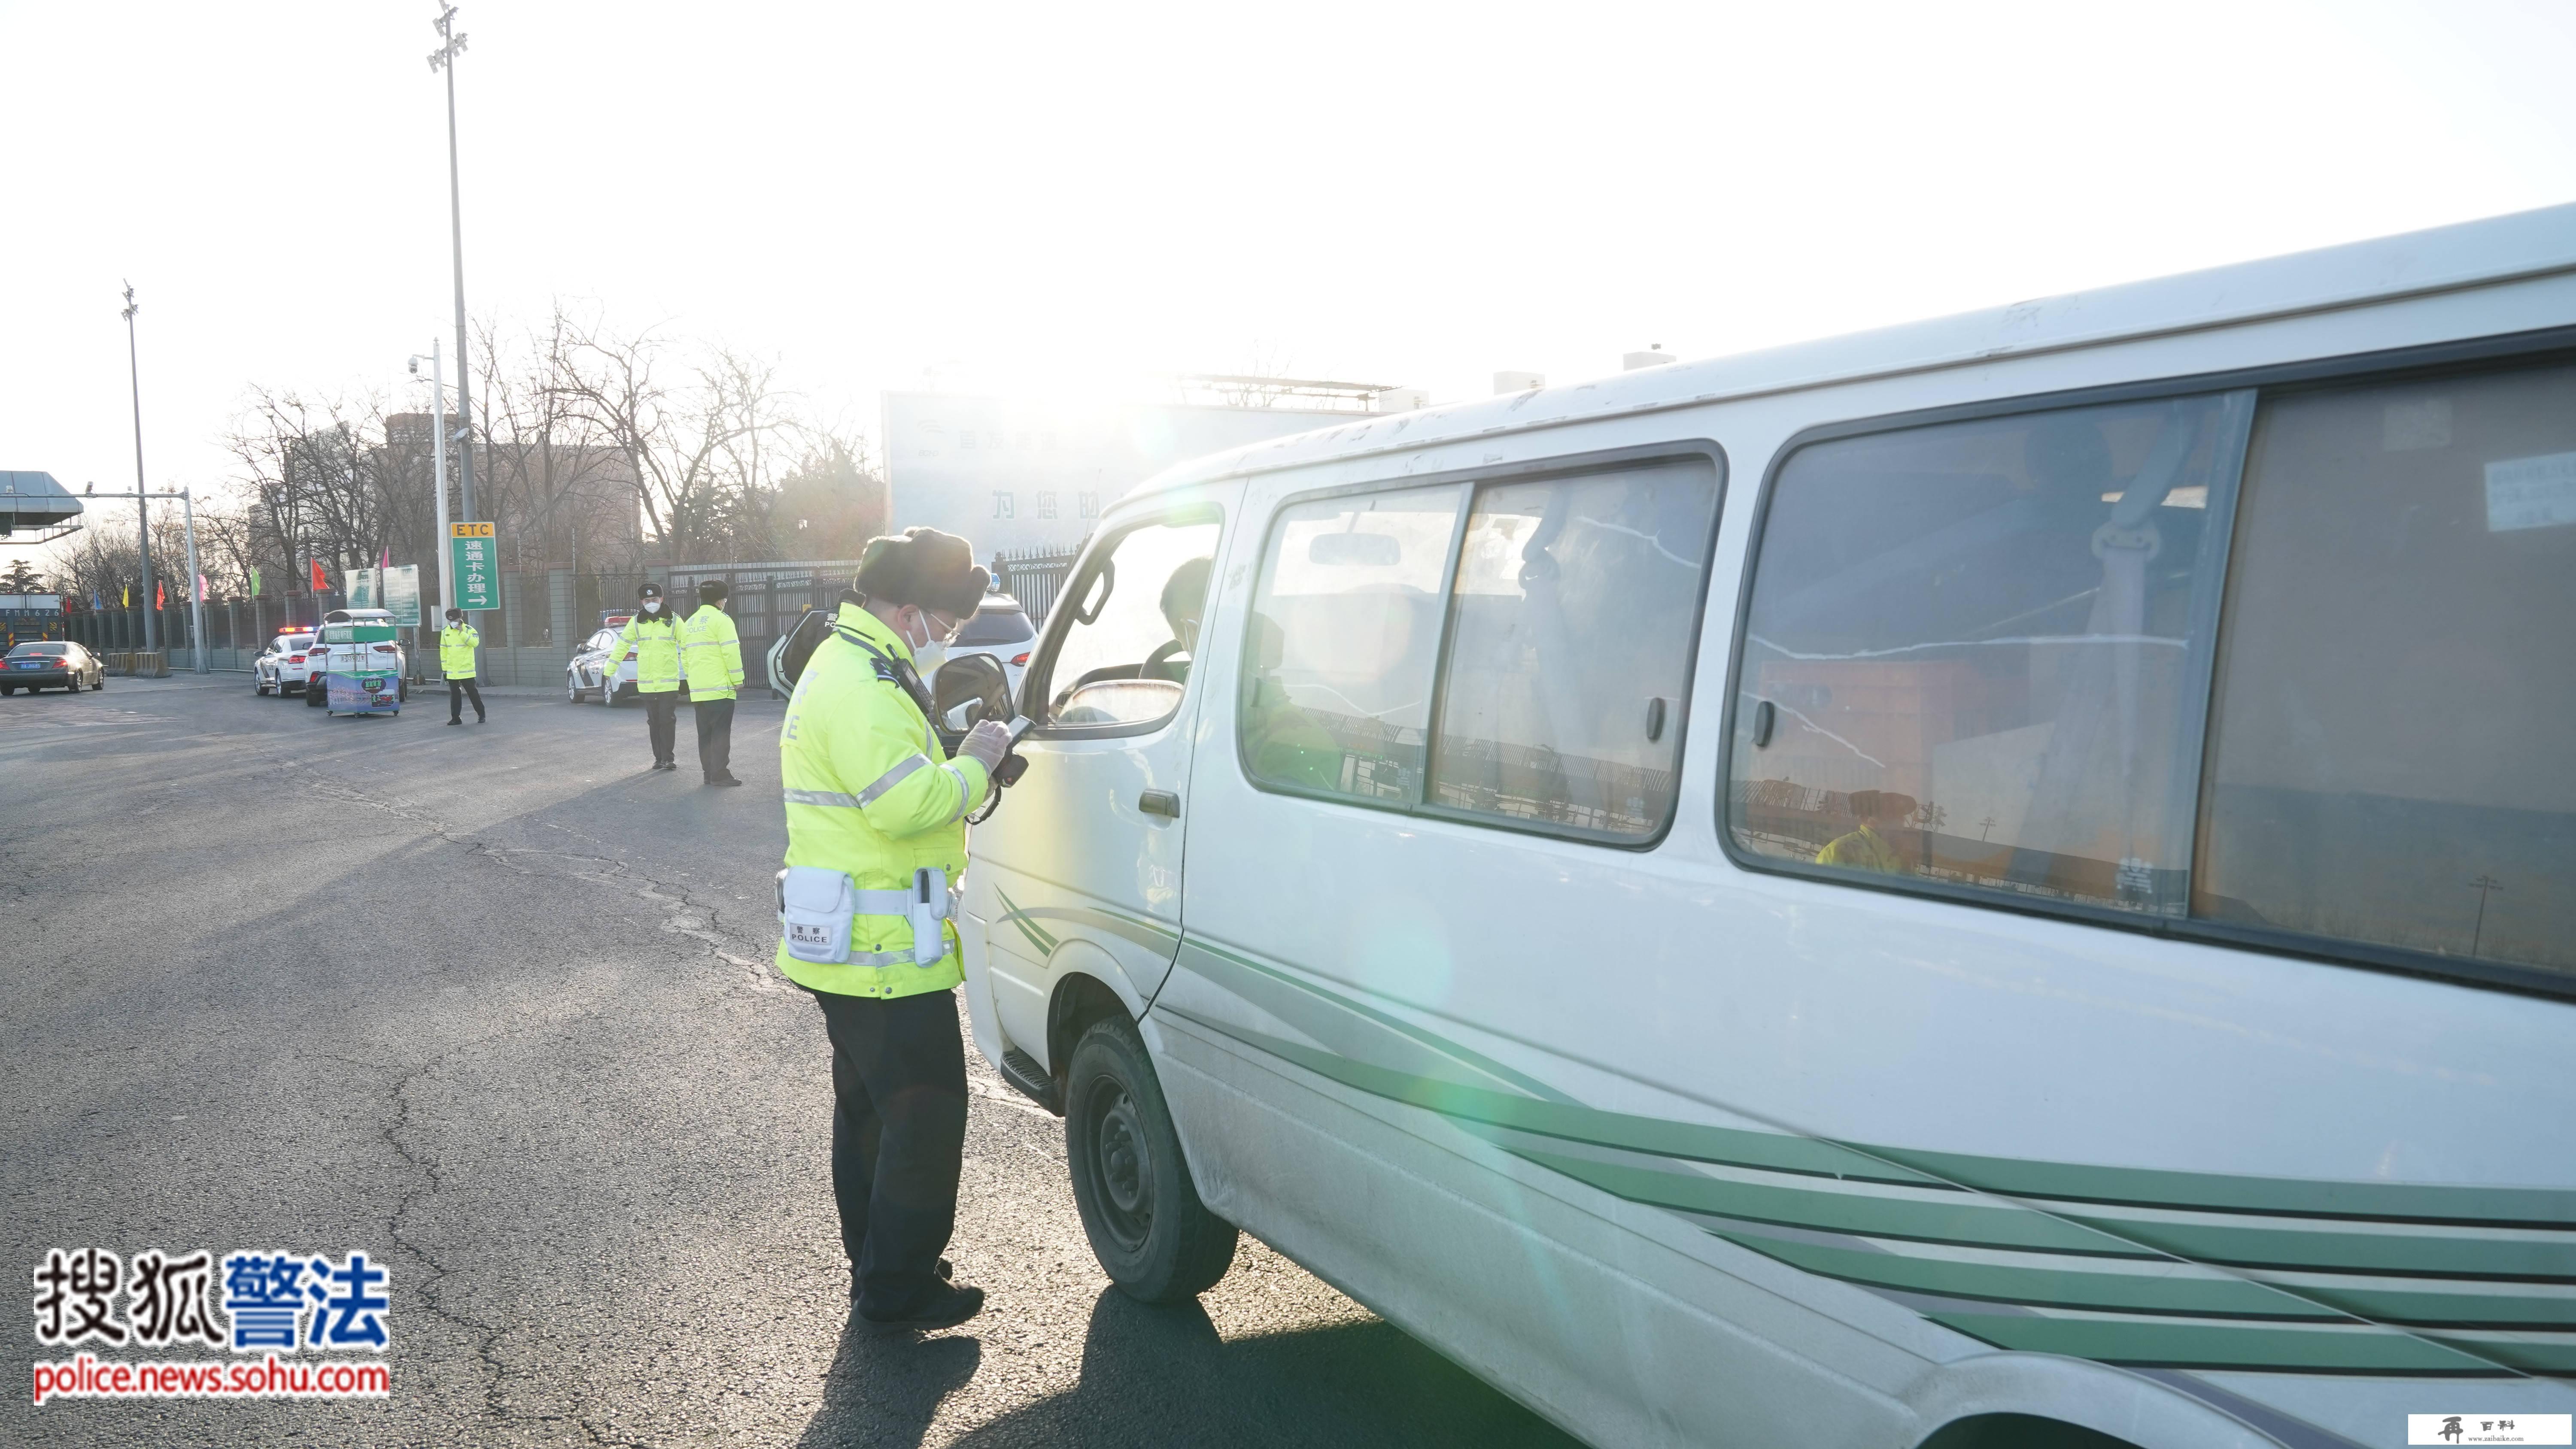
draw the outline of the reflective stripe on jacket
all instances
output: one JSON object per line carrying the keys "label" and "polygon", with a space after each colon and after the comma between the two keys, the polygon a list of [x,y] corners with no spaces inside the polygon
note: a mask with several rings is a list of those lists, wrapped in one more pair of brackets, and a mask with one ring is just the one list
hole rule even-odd
{"label": "reflective stripe on jacket", "polygon": [[713,604],[704,604],[682,623],[678,632],[681,667],[694,702],[734,698],[745,681],[738,630],[726,611]]}
{"label": "reflective stripe on jacket", "polygon": [[[972,758],[949,759],[921,710],[889,673],[894,661],[910,662],[910,651],[882,621],[846,600],[839,608],[834,635],[815,650],[796,686],[781,731],[781,766],[788,840],[785,864],[841,870],[860,891],[908,892],[920,867],[942,869],[953,886],[962,881],[966,864],[964,815],[987,794],[987,768]],[[790,980],[818,991],[860,996],[897,997],[952,988],[964,980],[954,923],[942,922],[947,953],[927,968],[914,964],[912,924],[906,916],[861,914],[852,922],[850,964],[829,966],[796,960],[780,944],[775,964]]]}
{"label": "reflective stripe on jacket", "polygon": [[479,633],[472,625],[449,625],[439,632],[440,661],[443,675],[449,678],[466,679],[476,676],[475,650],[479,645]]}
{"label": "reflective stripe on jacket", "polygon": [[655,617],[638,612],[626,625],[605,665],[605,672],[613,677],[626,649],[637,652],[637,690],[647,693],[676,691],[681,681],[678,626],[667,612]]}

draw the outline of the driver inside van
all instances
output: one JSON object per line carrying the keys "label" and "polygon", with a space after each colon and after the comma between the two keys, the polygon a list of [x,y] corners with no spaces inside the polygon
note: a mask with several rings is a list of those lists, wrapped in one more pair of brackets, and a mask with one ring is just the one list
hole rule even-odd
{"label": "driver inside van", "polygon": [[1159,607],[1174,637],[1154,650],[1145,663],[1140,677],[1186,682],[1190,661],[1195,655],[1213,563],[1212,557],[1202,556],[1185,561],[1174,570],[1161,593]]}

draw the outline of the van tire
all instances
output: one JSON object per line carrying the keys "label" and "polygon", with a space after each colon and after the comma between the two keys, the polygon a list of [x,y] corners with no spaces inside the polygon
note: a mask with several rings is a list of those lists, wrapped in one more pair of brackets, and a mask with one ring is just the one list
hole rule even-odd
{"label": "van tire", "polygon": [[1223,1279],[1234,1258],[1239,1230],[1208,1210],[1198,1194],[1145,1046],[1127,1018],[1114,1014],[1092,1023],[1078,1040],[1068,1062],[1066,1101],[1066,1138],[1070,1175],[1085,1233],[1104,1272],[1130,1297],[1152,1304],[1174,1304],[1194,1298]]}

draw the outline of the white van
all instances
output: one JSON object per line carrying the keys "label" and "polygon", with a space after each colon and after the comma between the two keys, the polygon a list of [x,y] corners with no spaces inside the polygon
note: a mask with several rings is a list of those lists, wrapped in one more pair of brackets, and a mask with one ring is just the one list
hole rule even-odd
{"label": "white van", "polygon": [[1565,1428],[1603,1445],[2404,1445],[2409,1414],[2576,1412],[2576,206],[1310,433],[1174,468],[1102,519],[1028,667],[1028,774],[972,840],[966,982],[977,1045],[1021,1089],[1063,1113],[1084,1223],[1111,1278],[1149,1300],[1209,1287],[1246,1230]]}

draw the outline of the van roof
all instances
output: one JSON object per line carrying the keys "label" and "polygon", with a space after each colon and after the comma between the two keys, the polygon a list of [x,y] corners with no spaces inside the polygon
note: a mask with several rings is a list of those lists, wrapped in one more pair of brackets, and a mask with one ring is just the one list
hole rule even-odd
{"label": "van roof", "polygon": [[1604,378],[1395,415],[1377,415],[1186,460],[1143,482],[1128,498],[1225,477],[1481,436],[2073,349],[2576,271],[2576,203],[2552,207],[1721,357],[1652,367]]}

